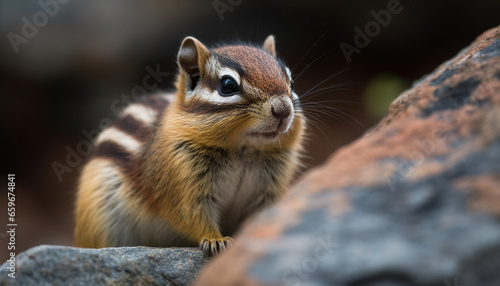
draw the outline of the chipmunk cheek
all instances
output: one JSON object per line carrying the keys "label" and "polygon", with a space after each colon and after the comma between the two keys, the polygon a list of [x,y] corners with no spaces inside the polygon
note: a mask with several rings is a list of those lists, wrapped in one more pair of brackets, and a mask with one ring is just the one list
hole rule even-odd
{"label": "chipmunk cheek", "polygon": [[247,116],[243,116],[239,117],[235,117],[231,120],[226,122],[218,127],[214,128],[213,132],[217,132],[219,133],[222,131],[226,130],[230,130],[229,134],[227,134],[227,135],[239,137],[242,133],[243,134],[255,124],[253,119]]}
{"label": "chipmunk cheek", "polygon": [[242,128],[241,131],[250,129],[259,124],[259,120],[257,118],[253,117],[249,117],[245,119],[244,123],[241,124]]}

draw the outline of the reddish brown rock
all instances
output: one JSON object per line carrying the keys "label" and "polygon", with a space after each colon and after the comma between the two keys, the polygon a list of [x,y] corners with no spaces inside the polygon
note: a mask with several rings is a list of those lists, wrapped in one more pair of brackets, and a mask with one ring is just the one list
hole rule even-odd
{"label": "reddish brown rock", "polygon": [[372,130],[356,141],[334,153],[326,164],[306,174],[279,204],[261,213],[245,226],[236,238],[236,243],[227,253],[216,258],[201,274],[196,285],[459,285],[500,285],[500,183],[500,26],[486,32],[454,58],[439,67],[400,96],[390,107],[388,115]]}

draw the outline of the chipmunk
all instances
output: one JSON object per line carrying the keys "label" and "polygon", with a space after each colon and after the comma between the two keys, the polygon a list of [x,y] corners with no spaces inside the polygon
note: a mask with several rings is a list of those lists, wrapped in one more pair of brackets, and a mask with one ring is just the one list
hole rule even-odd
{"label": "chipmunk", "polygon": [[93,154],[82,172],[77,193],[75,239],[77,246],[95,248],[117,246],[198,246],[208,257],[223,251],[232,244],[232,236],[244,219],[257,211],[275,202],[283,195],[297,170],[305,127],[305,120],[295,93],[290,70],[276,56],[274,36],[270,35],[261,47],[243,44],[221,46],[210,49],[193,37],[183,39],[177,58],[179,69],[175,93],[156,94],[141,102],[134,103],[125,108],[117,120],[97,137]]}

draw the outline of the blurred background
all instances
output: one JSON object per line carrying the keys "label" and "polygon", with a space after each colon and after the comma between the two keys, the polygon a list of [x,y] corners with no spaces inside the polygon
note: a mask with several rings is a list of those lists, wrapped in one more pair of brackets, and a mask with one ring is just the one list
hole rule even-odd
{"label": "blurred background", "polygon": [[[272,1],[236,0],[190,1],[47,0],[35,1],[0,0],[0,109],[3,157],[0,172],[4,185],[0,202],[0,253],[7,260],[6,238],[7,208],[7,174],[16,173],[16,191],[17,253],[40,244],[73,245],[73,211],[77,179],[87,156],[80,156],[81,162],[73,157],[67,162],[67,154],[85,150],[80,144],[88,139],[85,132],[98,129],[103,120],[112,119],[136,89],[143,86],[143,79],[153,71],[159,71],[156,90],[171,90],[175,79],[177,50],[184,36],[192,35],[208,45],[237,39],[261,44],[268,34],[275,34],[278,54],[291,68],[296,79],[296,90],[300,95],[315,87],[317,91],[304,101],[317,102],[336,109],[316,108],[308,110],[311,120],[309,140],[306,145],[306,167],[310,168],[322,163],[338,148],[356,139],[383,117],[390,102],[413,82],[456,54],[484,31],[499,24],[500,1],[495,0],[415,1],[405,0],[361,1],[306,1],[290,0]],[[394,13],[387,17],[388,4]],[[355,36],[366,29],[366,36]]]}

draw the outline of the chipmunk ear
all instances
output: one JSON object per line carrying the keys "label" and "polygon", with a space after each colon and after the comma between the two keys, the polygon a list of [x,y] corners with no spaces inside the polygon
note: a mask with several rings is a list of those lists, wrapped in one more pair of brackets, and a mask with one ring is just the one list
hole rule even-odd
{"label": "chipmunk ear", "polygon": [[265,40],[262,47],[265,51],[269,52],[273,57],[275,57],[277,56],[275,48],[275,39],[273,35],[269,35]]}
{"label": "chipmunk ear", "polygon": [[194,89],[199,80],[200,76],[204,71],[205,64],[209,58],[210,54],[209,50],[199,41],[193,37],[186,37],[183,41],[180,48],[178,55],[178,63],[180,68],[186,72],[189,76],[191,89]]}

